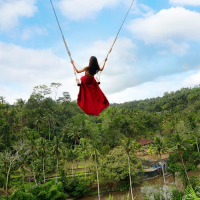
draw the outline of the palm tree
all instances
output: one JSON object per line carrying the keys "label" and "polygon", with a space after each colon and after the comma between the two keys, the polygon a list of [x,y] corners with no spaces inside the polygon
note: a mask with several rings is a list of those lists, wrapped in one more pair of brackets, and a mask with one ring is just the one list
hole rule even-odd
{"label": "palm tree", "polygon": [[21,127],[22,125],[22,120],[23,122],[22,117],[22,111],[23,107],[25,104],[25,100],[24,100],[20,98],[21,99],[17,99],[17,102],[15,104],[17,110],[20,111],[20,115]]}
{"label": "palm tree", "polygon": [[79,140],[79,136],[81,132],[80,129],[80,127],[72,124],[69,126],[71,126],[69,130],[68,135],[70,138],[74,140],[74,144],[76,147],[76,145]]}
{"label": "palm tree", "polygon": [[67,161],[68,149],[66,148],[65,147],[62,151],[62,156],[63,164],[62,162],[63,166],[64,170],[65,168],[65,173],[66,171],[67,164],[66,166]]}
{"label": "palm tree", "polygon": [[161,157],[161,152],[165,150],[164,144],[162,138],[158,136],[156,136],[154,140],[154,148],[156,153],[160,155],[160,159]]}
{"label": "palm tree", "polygon": [[172,174],[174,183],[175,185],[176,179],[175,181],[176,176],[175,175],[179,170],[180,169],[179,164],[178,164],[176,159],[174,155],[170,154],[169,155],[169,160],[167,164],[167,171]]}
{"label": "palm tree", "polygon": [[128,139],[125,141],[123,141],[123,146],[127,154],[128,161],[129,173],[130,188],[131,192],[131,196],[132,200],[134,200],[133,196],[132,183],[131,177],[130,162],[130,154],[132,150],[133,144],[132,146],[132,142],[130,138],[126,138]]}
{"label": "palm tree", "polygon": [[38,142],[38,153],[41,158],[42,162],[43,173],[44,185],[45,183],[45,159],[47,155],[47,147],[46,140],[44,138],[40,138]]}
{"label": "palm tree", "polygon": [[173,151],[174,150],[178,152],[180,156],[182,162],[183,168],[184,166],[185,173],[189,182],[190,182],[186,168],[186,167],[183,160],[182,154],[183,150],[187,147],[185,146],[188,146],[188,142],[186,138],[182,136],[178,133],[177,132],[174,136],[173,134],[173,138],[172,136],[170,141],[171,145]]}
{"label": "palm tree", "polygon": [[190,113],[187,117],[187,120],[190,132],[192,137],[195,141],[197,149],[199,155],[199,159],[200,157],[199,140],[200,136],[200,119],[198,114],[194,113]]}
{"label": "palm tree", "polygon": [[36,167],[35,165],[38,154],[36,141],[35,139],[31,137],[29,141],[28,142],[29,149],[28,152],[30,152],[29,157],[31,160],[32,173],[30,170],[29,170],[32,174],[33,172],[33,176],[36,186],[37,186],[36,171]]}
{"label": "palm tree", "polygon": [[39,135],[40,130],[40,127],[43,121],[43,118],[39,115],[37,115],[35,121],[34,120],[34,125],[37,125],[37,130]]}
{"label": "palm tree", "polygon": [[0,147],[5,147],[5,145],[2,138],[3,138],[1,135],[0,140]]}
{"label": "palm tree", "polygon": [[98,192],[98,199],[100,200],[100,191],[99,180],[98,165],[99,161],[99,157],[102,157],[97,148],[97,146],[95,142],[93,142],[92,147],[91,157],[93,161],[95,161],[96,170],[97,178]]}
{"label": "palm tree", "polygon": [[19,171],[23,172],[22,173],[22,180],[24,186],[24,182],[26,171],[27,171],[26,158],[28,158],[24,155],[20,157],[19,160]]}
{"label": "palm tree", "polygon": [[74,178],[74,166],[73,163],[74,165],[74,161],[77,157],[77,154],[76,149],[77,151],[76,147],[75,149],[72,147],[71,147],[68,152],[68,156],[67,156],[69,161],[72,163],[72,178]]}
{"label": "palm tree", "polygon": [[55,183],[57,184],[58,171],[59,159],[59,158],[62,153],[63,148],[62,146],[63,142],[62,144],[62,138],[57,137],[59,136],[54,136],[53,145],[53,147],[52,154],[55,155],[57,163],[56,166],[56,176]]}
{"label": "palm tree", "polygon": [[90,145],[88,139],[84,138],[81,138],[80,143],[80,147],[82,152],[83,160],[84,158],[85,172],[85,179],[86,177],[86,160],[89,155],[90,152],[89,151]]}
{"label": "palm tree", "polygon": [[200,150],[199,145],[200,131],[200,127],[199,123],[196,127],[191,133],[192,138],[195,140],[196,145],[199,156],[200,159]]}

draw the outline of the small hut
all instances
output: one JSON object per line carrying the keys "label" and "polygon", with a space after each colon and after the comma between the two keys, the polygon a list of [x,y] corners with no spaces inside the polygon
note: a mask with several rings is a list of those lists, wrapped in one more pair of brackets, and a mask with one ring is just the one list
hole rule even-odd
{"label": "small hut", "polygon": [[137,142],[141,144],[141,146],[145,148],[149,146],[149,144],[154,143],[152,140],[148,139],[141,139]]}

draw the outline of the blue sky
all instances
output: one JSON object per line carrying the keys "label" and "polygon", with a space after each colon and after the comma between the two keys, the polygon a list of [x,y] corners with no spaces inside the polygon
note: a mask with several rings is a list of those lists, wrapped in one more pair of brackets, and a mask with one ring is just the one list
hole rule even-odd
{"label": "blue sky", "polygon": [[[166,92],[175,91],[184,87],[192,87],[199,85],[200,75],[200,63],[199,59],[200,45],[200,0],[135,0],[133,5],[104,70],[101,76],[101,87],[111,103],[115,102],[120,103],[135,100],[161,96]],[[65,91],[69,92],[73,100],[76,100],[79,88],[76,85],[72,67],[64,46],[49,0],[0,0],[0,96],[4,96],[9,103],[13,103],[18,98],[28,99],[34,86],[46,84],[48,86],[53,82],[58,82],[63,85],[59,89],[59,96]],[[100,64],[104,60],[132,0],[52,0],[54,4],[61,26],[73,58],[79,65],[83,67],[87,66],[89,58],[93,55],[97,57]]]}

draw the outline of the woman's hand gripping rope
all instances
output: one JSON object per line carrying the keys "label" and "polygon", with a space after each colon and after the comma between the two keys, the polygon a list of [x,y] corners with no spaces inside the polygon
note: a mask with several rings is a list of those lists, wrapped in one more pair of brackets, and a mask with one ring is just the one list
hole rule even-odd
{"label": "woman's hand gripping rope", "polygon": [[80,86],[81,84],[78,78],[76,73],[78,73],[78,71],[75,65],[73,60],[71,58],[71,64],[72,64],[74,69],[74,73],[76,77],[77,86]]}

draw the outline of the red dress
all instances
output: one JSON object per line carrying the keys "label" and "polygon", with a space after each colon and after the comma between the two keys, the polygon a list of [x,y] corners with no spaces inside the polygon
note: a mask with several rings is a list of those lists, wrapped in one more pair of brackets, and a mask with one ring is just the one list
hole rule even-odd
{"label": "red dress", "polygon": [[86,76],[81,77],[81,83],[78,96],[77,103],[82,110],[87,114],[90,115],[94,115],[98,116],[103,110],[109,106],[109,103],[106,97],[100,88],[94,77],[95,76],[90,76],[84,75]]}

